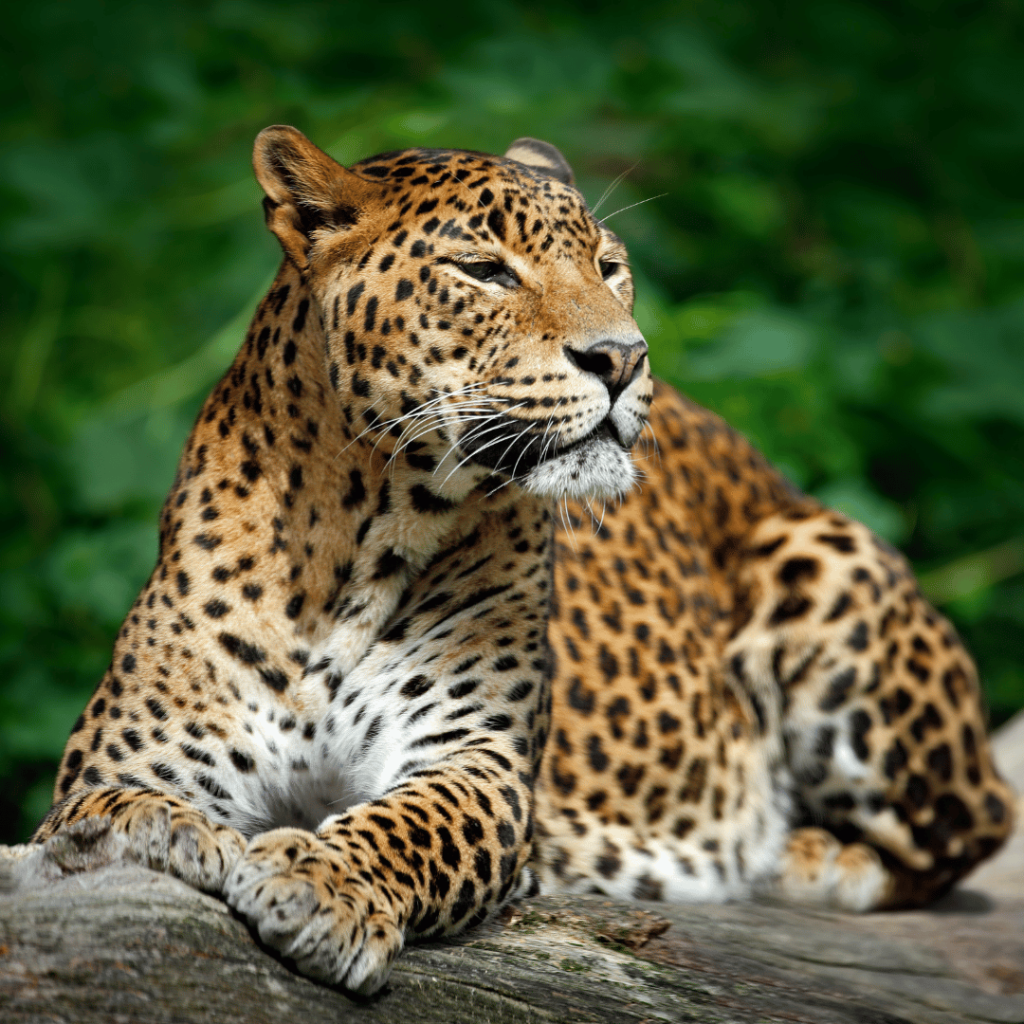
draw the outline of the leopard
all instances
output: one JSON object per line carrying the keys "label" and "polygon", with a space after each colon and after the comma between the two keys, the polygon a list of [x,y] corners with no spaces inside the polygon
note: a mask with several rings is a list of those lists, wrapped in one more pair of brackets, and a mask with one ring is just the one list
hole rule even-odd
{"label": "leopard", "polygon": [[479,924],[514,899],[538,893],[602,893],[626,900],[711,901],[762,897],[854,912],[923,905],[945,893],[1003,842],[1012,828],[1012,793],[992,762],[977,671],[949,622],[926,602],[905,558],[863,526],[800,492],[733,428],[652,375],[648,346],[633,317],[634,285],[625,244],[589,208],[563,155],[550,143],[520,138],[502,155],[413,147],[342,166],[291,126],[271,126],[256,137],[253,163],[283,260],[234,361],[201,408],[160,516],[158,561],[116,636],[111,664],[71,731],[38,844],[86,819],[103,819],[140,862],[224,899],[267,949],[309,977],[362,996],[381,990],[406,942],[442,938]]}

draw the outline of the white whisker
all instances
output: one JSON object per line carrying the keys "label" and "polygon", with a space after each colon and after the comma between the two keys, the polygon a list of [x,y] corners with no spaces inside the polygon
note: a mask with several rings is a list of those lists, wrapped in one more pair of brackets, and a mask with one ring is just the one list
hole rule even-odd
{"label": "white whisker", "polygon": [[602,500],[602,512],[599,520],[593,508],[592,499],[586,499],[586,507],[591,519],[591,523],[592,529],[595,534],[599,534],[603,526],[603,522],[607,509],[607,503]]}
{"label": "white whisker", "polygon": [[[531,433],[527,442],[524,446],[513,468],[512,473],[513,478],[515,477],[520,463],[522,459],[531,446],[535,435]],[[543,444],[543,440],[547,433],[551,422],[550,418],[545,426],[541,438],[541,444]]]}
{"label": "white whisker", "polygon": [[578,547],[576,541],[574,528],[572,525],[572,516],[568,506],[568,495],[564,492],[561,501],[564,506],[565,512],[565,519],[563,520],[572,545],[573,551],[578,553]]}
{"label": "white whisker", "polygon": [[601,219],[599,223],[604,224],[607,220],[616,215],[644,204],[666,196],[669,194],[667,192],[659,195],[642,200],[619,209]]}
{"label": "white whisker", "polygon": [[[448,474],[441,483],[442,487],[452,475],[465,464],[471,461],[481,452],[505,440],[505,436],[503,435],[487,443],[476,448],[462,459]],[[503,426],[502,423],[497,426]]]}
{"label": "white whisker", "polygon": [[595,217],[598,211],[603,204],[610,196],[620,183],[638,166],[640,161],[638,161],[621,173],[608,185],[591,211],[591,215]]}

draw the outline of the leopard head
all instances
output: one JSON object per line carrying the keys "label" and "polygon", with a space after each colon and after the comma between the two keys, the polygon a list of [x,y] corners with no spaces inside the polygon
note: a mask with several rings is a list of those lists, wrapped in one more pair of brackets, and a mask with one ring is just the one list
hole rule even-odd
{"label": "leopard head", "polygon": [[646,343],[631,315],[634,292],[625,246],[591,214],[562,155],[551,145],[531,139],[517,140],[503,157],[464,151],[416,149],[384,154],[344,168],[291,127],[267,128],[257,138],[253,163],[264,191],[267,222],[308,288],[321,322],[328,375],[352,442],[435,467],[435,489],[454,501],[489,479],[508,482],[547,497],[610,498],[622,495],[638,477],[630,452],[646,423],[653,390]]}

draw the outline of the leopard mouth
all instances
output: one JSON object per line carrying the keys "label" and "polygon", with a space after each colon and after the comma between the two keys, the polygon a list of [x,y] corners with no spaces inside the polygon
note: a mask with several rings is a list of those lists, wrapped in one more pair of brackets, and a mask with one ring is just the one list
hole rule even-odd
{"label": "leopard mouth", "polygon": [[520,480],[543,465],[582,454],[599,445],[615,446],[627,454],[630,448],[623,443],[610,417],[606,417],[583,437],[561,445],[554,442],[547,431],[538,429],[534,423],[509,416],[504,418],[503,430],[497,431],[489,438],[476,438],[470,430],[459,445],[472,460],[496,473]]}
{"label": "leopard mouth", "polygon": [[585,502],[592,499],[607,500],[619,499],[629,491],[638,478],[638,471],[631,457],[629,448],[621,444],[612,425],[603,423],[587,436],[560,449],[550,457],[539,462],[519,480],[527,491],[541,497],[559,499],[566,497]]}

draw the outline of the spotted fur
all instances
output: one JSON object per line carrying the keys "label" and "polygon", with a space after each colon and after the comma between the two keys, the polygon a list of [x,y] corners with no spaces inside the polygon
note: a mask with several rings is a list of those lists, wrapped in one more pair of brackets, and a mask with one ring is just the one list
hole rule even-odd
{"label": "spotted fur", "polygon": [[[924,603],[902,558],[860,526],[800,495],[728,426],[651,378],[644,342],[631,316],[633,287],[622,243],[591,215],[562,156],[547,143],[519,139],[505,156],[410,149],[342,168],[290,127],[261,132],[254,157],[269,223],[286,257],[234,363],[202,408],[162,513],[158,564],[118,634],[111,666],[73,729],[38,842],[85,816],[108,816],[145,862],[228,899],[266,941],[310,976],[368,993],[380,987],[407,938],[447,935],[480,921],[519,891],[600,891],[637,899],[722,899],[771,888],[787,897],[860,909],[921,903],[944,891],[1005,838],[1011,806],[988,753],[974,668],[948,624]],[[646,429],[656,447],[639,472],[633,447]]]}

